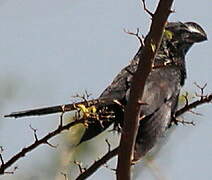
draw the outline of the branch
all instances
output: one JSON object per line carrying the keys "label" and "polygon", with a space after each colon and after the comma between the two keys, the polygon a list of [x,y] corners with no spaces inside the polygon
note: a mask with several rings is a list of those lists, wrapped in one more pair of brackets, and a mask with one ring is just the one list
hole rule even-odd
{"label": "branch", "polygon": [[87,169],[76,178],[76,180],[83,180],[87,178],[93,174],[95,172],[97,172],[95,171],[109,160],[118,154],[118,149],[119,149],[118,147],[114,149],[111,151],[107,151],[109,152],[102,157],[102,158],[97,161],[96,161]]}
{"label": "branch", "polygon": [[[0,155],[0,160],[1,164],[0,169],[0,174],[9,173],[13,173],[13,171],[11,172],[6,172],[5,170],[7,169],[20,159],[37,147],[42,144],[49,144],[48,141],[55,136],[59,134],[63,131],[69,129],[75,125],[81,123],[85,123],[85,119],[81,119],[74,122],[69,123],[63,126],[62,127],[60,123],[58,127],[58,128],[53,131],[49,133],[41,139],[35,138],[35,142],[28,146],[29,147],[24,148],[18,153],[11,158],[6,162],[5,163],[1,154]],[[108,153],[106,154],[100,159],[94,163],[87,169],[77,177],[77,180],[82,180],[87,178],[92,175],[95,171],[109,160],[118,154],[118,147],[111,151],[110,146],[107,141],[106,141],[108,145]],[[205,96],[199,100],[193,102],[187,105],[180,109],[175,113],[175,117],[177,117],[185,113],[190,111],[195,108],[206,103],[208,103],[212,102],[212,94],[209,94],[211,95]],[[34,132],[36,130],[35,129],[31,127]],[[14,170],[18,168],[16,167],[15,166]],[[61,117],[62,119],[62,114]],[[61,124],[61,119],[60,122]]]}
{"label": "branch", "polygon": [[140,46],[144,47],[143,46],[144,44],[143,40],[144,38],[143,34],[141,38],[139,35],[139,29],[138,27],[136,33],[131,32],[125,29],[124,28],[124,32],[130,35],[136,36],[136,37],[139,41],[140,42]]}
{"label": "branch", "polygon": [[157,8],[155,12],[152,16],[152,24],[150,28],[150,31],[146,38],[145,37],[143,52],[137,56],[140,59],[137,70],[134,74],[131,88],[129,101],[127,105],[124,117],[124,125],[122,134],[121,138],[117,169],[117,180],[131,180],[131,162],[132,152],[134,148],[135,140],[137,133],[138,125],[139,121],[141,104],[138,101],[142,99],[145,82],[148,76],[152,69],[152,64],[154,60],[157,51],[160,45],[165,25],[168,17],[171,12],[171,6],[174,0],[160,0]]}
{"label": "branch", "polygon": [[146,6],[146,1],[144,0],[142,0],[142,2],[144,10],[145,11],[152,17],[155,15],[149,10],[148,9]]}
{"label": "branch", "polygon": [[59,134],[63,131],[65,130],[69,130],[69,129],[77,124],[81,123],[85,123],[85,121],[84,119],[80,119],[73,122],[71,122],[63,126],[59,125],[55,130],[47,134],[47,135],[40,139],[35,139],[35,142],[28,146],[24,148],[19,152],[16,154],[6,162],[4,162],[2,156],[0,155],[1,164],[0,169],[0,174],[4,174],[6,169],[10,167],[12,165],[17,161],[22,158],[28,153],[35,149],[42,144],[45,144],[50,145],[50,143],[48,141],[53,137],[54,137]]}
{"label": "branch", "polygon": [[183,114],[188,111],[190,111],[190,110],[195,108],[200,105],[207,103],[211,103],[212,101],[212,94],[211,94],[207,96],[205,96],[200,98],[200,100],[197,100],[187,105],[180,109],[175,113],[175,117],[179,116]]}

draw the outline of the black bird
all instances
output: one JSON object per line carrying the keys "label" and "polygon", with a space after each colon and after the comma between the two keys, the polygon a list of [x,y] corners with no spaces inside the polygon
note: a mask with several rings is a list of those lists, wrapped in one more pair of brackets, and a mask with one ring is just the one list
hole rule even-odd
{"label": "black bird", "polygon": [[[170,123],[172,117],[177,109],[178,99],[181,87],[183,86],[186,77],[185,56],[189,49],[194,43],[203,41],[207,39],[207,36],[203,29],[197,24],[192,22],[183,23],[179,22],[171,22],[166,25],[164,36],[155,59],[153,71],[150,74],[146,82],[142,101],[148,104],[143,106],[141,110],[145,117],[145,118],[141,120],[136,140],[134,159],[137,160],[144,156],[155,144],[160,137],[163,136],[165,131]],[[111,84],[105,90],[101,95],[100,98],[111,98],[118,99],[122,104],[126,105],[128,98],[130,89],[130,85],[133,74],[136,71],[140,55],[142,52],[142,46],[136,55],[129,65],[123,69],[121,71],[115,78]],[[99,123],[92,124],[87,129],[81,141],[87,140],[98,134],[110,125],[112,122],[105,123],[104,129]],[[123,118],[123,113],[120,112],[120,109],[114,107],[113,110],[116,109],[115,114],[117,114],[115,121],[122,124]]]}
{"label": "black bird", "polygon": [[[188,22],[184,23],[180,22],[169,22],[166,26],[160,47],[158,51],[153,65],[153,69],[148,78],[145,85],[142,102],[147,104],[142,106],[141,110],[145,117],[141,120],[135,144],[134,160],[138,160],[146,154],[156,143],[159,138],[163,136],[170,123],[172,118],[174,115],[177,108],[180,90],[183,85],[186,78],[185,55],[193,44],[207,40],[207,36],[203,29],[197,24],[193,22]],[[113,81],[103,92],[100,96],[99,99],[115,98],[121,105],[115,104],[98,107],[98,112],[102,111],[106,108],[108,112],[113,112],[115,118],[110,118],[100,121],[95,121],[89,124],[81,140],[81,142],[88,140],[96,136],[108,128],[111,124],[115,124],[115,127],[122,126],[123,122],[124,113],[123,109],[128,101],[132,77],[137,68],[143,48],[141,47],[129,65],[120,71]],[[42,109],[19,112],[13,113],[9,115],[5,117],[19,117],[27,115],[39,115],[51,113],[55,113],[61,111],[61,108],[53,111],[49,110],[51,108],[45,108],[41,112]]]}

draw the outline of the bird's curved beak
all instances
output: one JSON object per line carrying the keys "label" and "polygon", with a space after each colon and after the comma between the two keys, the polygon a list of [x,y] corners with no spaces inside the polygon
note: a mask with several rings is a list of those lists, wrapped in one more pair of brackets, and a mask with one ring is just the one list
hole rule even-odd
{"label": "bird's curved beak", "polygon": [[192,40],[197,43],[200,42],[208,40],[207,39],[207,36],[204,32],[204,34],[200,33],[192,33]]}
{"label": "bird's curved beak", "polygon": [[192,43],[196,43],[201,42],[207,40],[207,35],[206,33],[201,26],[195,23],[191,22],[186,22],[188,23],[183,23],[186,25],[190,35],[189,36],[190,41],[192,41]]}

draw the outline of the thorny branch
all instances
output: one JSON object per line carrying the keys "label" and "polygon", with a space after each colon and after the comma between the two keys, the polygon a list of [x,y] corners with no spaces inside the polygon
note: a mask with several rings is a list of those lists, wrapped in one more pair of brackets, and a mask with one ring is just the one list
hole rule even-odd
{"label": "thorny branch", "polygon": [[131,180],[131,163],[134,146],[138,128],[139,121],[140,113],[141,104],[137,102],[142,99],[145,83],[147,78],[149,74],[152,70],[152,65],[161,41],[164,30],[167,20],[167,19],[171,12],[171,7],[174,0],[160,0],[157,7],[153,15],[146,7],[144,0],[143,0],[144,10],[152,16],[152,21],[151,25],[150,30],[144,41],[144,45],[142,53],[138,56],[139,60],[138,66],[132,80],[132,84],[130,90],[129,100],[127,104],[126,110],[124,114],[124,121],[123,130],[121,136],[120,145],[120,149],[118,157],[117,172],[117,180]]}
{"label": "thorny branch", "polygon": [[112,150],[113,151],[108,151],[102,158],[96,161],[88,168],[75,179],[77,180],[83,180],[87,178],[95,172],[96,172],[97,169],[103,165],[109,160],[118,154],[118,147]]}
{"label": "thorny branch", "polygon": [[202,87],[195,82],[196,83],[194,83],[196,87],[200,90],[201,93],[199,93],[201,94],[195,93],[197,97],[200,97],[201,99],[205,97],[204,92],[205,87],[206,89],[207,83],[205,83]]}
{"label": "thorny branch", "polygon": [[76,125],[81,123],[84,124],[88,124],[87,120],[83,118],[79,119],[78,118],[73,122],[71,122],[65,125],[63,125],[63,116],[66,111],[75,110],[77,110],[77,105],[82,104],[90,106],[94,105],[98,106],[112,104],[116,104],[120,103],[117,100],[113,99],[95,99],[97,100],[92,100],[84,102],[79,102],[77,103],[58,106],[44,108],[40,108],[35,110],[25,111],[12,113],[9,115],[4,116],[7,117],[21,117],[27,115],[37,115],[41,113],[41,114],[49,112],[53,113],[58,111],[61,112],[59,125],[58,126],[55,130],[49,133],[45,136],[39,139],[38,140],[37,133],[37,129],[36,129],[31,126],[30,127],[33,131],[33,133],[35,140],[32,144],[24,148],[19,152],[12,157],[6,162],[4,162],[2,155],[2,153],[0,153],[0,163],[1,161],[0,170],[0,174],[4,174],[9,172],[4,171],[11,166],[17,161],[23,157],[28,153],[35,149],[42,144],[46,144],[50,146],[51,147],[56,148],[56,146],[49,143],[49,140],[62,132],[62,131],[67,130]]}
{"label": "thorny branch", "polygon": [[[37,130],[31,127],[34,133],[35,141],[35,142],[28,146],[24,148],[19,152],[12,157],[6,162],[4,162],[2,155],[3,147],[1,147],[0,160],[1,164],[0,169],[0,174],[13,173],[17,168],[18,167],[14,167],[14,171],[6,172],[6,168],[7,169],[28,153],[35,149],[42,144],[46,144],[51,145],[48,141],[52,138],[61,133],[62,131],[67,130],[79,123],[84,123],[87,121],[84,119],[79,120],[72,122],[71,122],[65,125],[64,126],[62,122],[63,112],[60,117],[60,122],[57,128],[53,131],[49,133],[45,136],[42,138],[38,139],[36,132]],[[87,169],[81,174],[79,175],[78,180],[87,178],[88,177],[93,174],[96,170],[108,161],[108,160],[117,155],[118,151],[118,148],[112,150],[108,141],[106,141],[108,145],[108,153],[105,155],[100,159],[94,163]],[[179,109],[175,114],[175,118],[176,118],[187,112],[189,112],[193,109],[201,105],[212,102],[212,94],[206,95],[202,92],[202,95],[199,100],[197,100],[191,103],[186,104],[183,108]],[[111,100],[112,102],[110,103],[114,103],[115,100]],[[108,99],[107,103],[110,104]],[[95,101],[99,103],[100,102],[95,100]],[[54,147],[56,146],[50,145]],[[186,122],[185,120],[184,123]]]}
{"label": "thorny branch", "polygon": [[[107,154],[105,154],[102,158],[97,161],[96,161],[88,168],[83,173],[78,176],[76,180],[83,180],[87,178],[92,175],[95,171],[103,165],[109,160],[118,154],[118,148],[115,149],[111,151],[110,148],[111,148],[109,143],[110,142],[106,141],[108,145],[108,150]],[[203,99],[197,100],[189,104],[188,104],[182,108],[177,111],[176,110],[175,117],[176,118],[193,109],[197,107],[206,103],[208,103],[212,102],[212,94],[209,95],[204,97]],[[182,120],[178,120],[179,123],[188,124],[194,125],[193,122],[189,122]],[[104,160],[107,159],[106,161]]]}
{"label": "thorny branch", "polygon": [[35,142],[28,146],[24,148],[19,152],[16,154],[6,162],[3,161],[2,155],[0,155],[1,159],[0,174],[4,174],[6,169],[13,165],[13,164],[21,158],[25,156],[26,154],[35,149],[42,144],[46,144],[50,145],[50,143],[48,141],[53,137],[54,137],[62,132],[62,131],[67,130],[79,123],[83,123],[87,120],[82,119],[80,120],[76,120],[78,121],[71,122],[63,126],[60,126],[60,125],[53,131],[47,134],[47,135],[40,139],[35,140]]}
{"label": "thorny branch", "polygon": [[192,109],[193,109],[200,105],[207,103],[211,103],[212,101],[212,94],[206,95],[204,95],[204,91],[207,85],[207,83],[204,85],[202,87],[195,82],[195,86],[199,89],[201,93],[200,94],[196,93],[195,94],[198,99],[199,97],[199,100],[197,100],[189,104],[188,96],[188,92],[184,95],[183,96],[185,100],[185,104],[183,108],[182,108],[176,112],[174,117],[173,118],[172,122],[174,122],[176,124],[180,123],[185,124],[195,125],[196,124],[192,121],[186,121],[182,119],[177,119],[176,117],[180,116],[186,112],[191,112],[193,114],[197,115],[201,115],[201,113],[194,112]]}
{"label": "thorny branch", "polygon": [[209,94],[209,95],[202,97],[198,100],[195,101],[191,103],[186,106],[185,106],[176,112],[175,114],[176,118],[178,116],[180,116],[186,112],[188,112],[193,109],[197,107],[198,106],[208,103],[211,103],[212,101],[212,94]]}

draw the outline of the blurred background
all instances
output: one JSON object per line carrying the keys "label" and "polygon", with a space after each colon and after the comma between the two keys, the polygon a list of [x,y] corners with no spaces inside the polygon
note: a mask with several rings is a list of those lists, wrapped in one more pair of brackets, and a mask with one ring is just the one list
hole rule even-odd
{"label": "blurred background", "polygon": [[[91,93],[93,98],[98,97],[122,67],[124,67],[135,54],[139,46],[138,39],[123,32],[124,28],[135,32],[136,28],[140,28],[140,32],[145,35],[148,31],[151,19],[143,10],[140,0],[118,0],[114,1],[92,0],[88,1],[82,0],[34,0],[0,0],[0,114],[4,114],[19,110],[68,103],[72,101],[72,95],[83,94],[86,90]],[[204,105],[196,110],[204,116],[198,116],[188,113],[184,118],[189,121],[195,121],[196,126],[186,125],[180,125],[172,129],[159,148],[133,168],[134,179],[163,180],[176,180],[201,179],[208,180],[212,179],[211,163],[212,159],[212,145],[211,140],[212,136],[211,105]],[[114,147],[117,143],[118,136],[114,134],[108,136],[108,132],[74,149],[72,140],[78,136],[78,132],[62,133],[50,142],[59,146],[55,149],[44,144],[28,154],[14,165],[19,167],[13,175],[0,176],[0,179],[9,180],[21,179],[26,180],[59,180],[64,179],[63,173],[67,174],[69,179],[74,179],[79,173],[77,166],[73,164],[74,160],[81,161],[85,167],[104,154],[107,150],[107,145],[103,139],[107,138]],[[201,85],[208,83],[205,93],[212,93],[212,45],[210,38],[212,31],[211,10],[212,4],[211,0],[199,1],[183,1],[175,0],[173,8],[177,11],[169,17],[169,21],[196,21],[207,31],[209,41],[193,46],[187,56],[187,63],[188,77],[183,92],[187,91],[192,94],[199,90],[194,86],[194,81]],[[4,147],[3,156],[5,161],[26,146],[33,142],[33,132],[28,125],[37,129],[38,137],[42,137],[57,126],[59,121],[59,114],[41,117],[34,117],[19,119],[6,119],[1,116],[0,123],[0,146]],[[108,168],[102,167],[90,179],[94,180],[101,179],[111,179],[115,178],[115,173]],[[153,10],[158,1],[147,1],[148,8]],[[116,162],[114,158],[107,166],[114,168]],[[12,171],[14,167],[7,169]]]}

